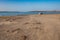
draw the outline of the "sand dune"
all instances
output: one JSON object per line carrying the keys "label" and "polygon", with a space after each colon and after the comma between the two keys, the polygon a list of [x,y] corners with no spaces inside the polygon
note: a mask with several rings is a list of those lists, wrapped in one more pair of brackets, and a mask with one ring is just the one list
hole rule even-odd
{"label": "sand dune", "polygon": [[0,40],[60,40],[60,14],[51,14],[49,15],[34,15],[20,16],[16,16],[6,17],[8,16],[4,17],[0,17]]}

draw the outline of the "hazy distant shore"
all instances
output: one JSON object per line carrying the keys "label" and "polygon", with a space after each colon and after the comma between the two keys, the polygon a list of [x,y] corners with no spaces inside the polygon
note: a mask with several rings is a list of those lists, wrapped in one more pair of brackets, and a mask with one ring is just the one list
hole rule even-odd
{"label": "hazy distant shore", "polygon": [[60,11],[29,11],[25,12],[15,11],[0,11],[0,16],[13,16],[22,15],[26,15],[37,14],[41,13],[46,14],[60,14]]}

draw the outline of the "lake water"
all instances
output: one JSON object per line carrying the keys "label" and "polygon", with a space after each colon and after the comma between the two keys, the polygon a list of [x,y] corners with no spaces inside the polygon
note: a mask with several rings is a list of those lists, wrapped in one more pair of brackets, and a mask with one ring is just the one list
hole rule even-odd
{"label": "lake water", "polygon": [[35,14],[41,13],[46,14],[60,14],[60,11],[56,12],[57,11],[53,12],[49,11],[50,12],[46,11],[44,12],[17,12],[19,13],[15,12],[17,13],[13,12],[15,13],[10,12],[12,13],[8,12],[4,13],[5,12],[0,13],[0,16],[13,16],[20,15],[24,15]]}

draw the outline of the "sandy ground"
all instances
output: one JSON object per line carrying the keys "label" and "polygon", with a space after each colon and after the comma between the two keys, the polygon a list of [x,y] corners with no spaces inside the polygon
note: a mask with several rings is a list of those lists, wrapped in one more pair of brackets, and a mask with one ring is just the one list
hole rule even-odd
{"label": "sandy ground", "polygon": [[20,16],[14,16],[8,17],[10,16],[6,17],[8,16],[2,17],[1,15],[0,20],[0,40],[60,40],[60,14],[53,14],[49,15],[34,15]]}

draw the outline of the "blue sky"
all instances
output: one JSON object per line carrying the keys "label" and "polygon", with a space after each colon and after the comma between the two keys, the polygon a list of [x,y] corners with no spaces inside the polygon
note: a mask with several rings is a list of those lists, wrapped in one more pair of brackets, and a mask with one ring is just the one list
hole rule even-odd
{"label": "blue sky", "polygon": [[60,0],[0,0],[0,11],[35,11],[38,10],[36,11],[41,10],[60,10]]}

